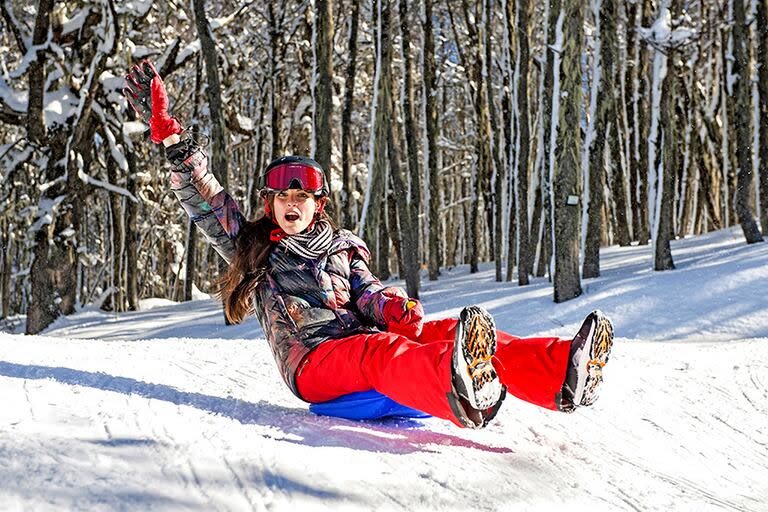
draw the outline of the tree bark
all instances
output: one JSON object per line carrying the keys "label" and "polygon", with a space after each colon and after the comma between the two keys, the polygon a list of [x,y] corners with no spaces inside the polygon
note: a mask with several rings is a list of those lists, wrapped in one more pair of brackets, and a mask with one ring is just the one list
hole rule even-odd
{"label": "tree bark", "polygon": [[267,5],[269,32],[269,41],[270,95],[269,99],[270,117],[270,151],[268,161],[280,157],[283,149],[280,139],[280,106],[278,90],[278,82],[279,78],[278,69],[278,53],[280,40],[279,23],[275,15],[274,8],[274,4],[271,0]]}
{"label": "tree bark", "polygon": [[1,318],[6,319],[10,314],[10,282],[11,278],[13,254],[12,247],[13,243],[12,230],[12,224],[4,217],[0,222],[0,228],[2,239],[2,270],[0,284],[0,299],[2,302],[2,309]]}
{"label": "tree bark", "polygon": [[[191,218],[188,222],[187,236],[185,254],[185,271],[183,297],[183,301],[191,301],[194,283],[195,278],[197,274],[197,229]],[[198,124],[200,105],[200,92],[202,84],[202,68],[199,55],[195,63],[195,88],[193,94],[193,119],[195,123],[192,132],[193,138],[197,139],[199,135],[199,122]]]}
{"label": "tree bark", "polygon": [[[682,158],[680,150],[678,122],[676,118],[677,100],[677,80],[676,73],[680,71],[677,62],[679,58],[678,51],[670,47],[665,50],[666,70],[661,86],[660,119],[660,127],[664,137],[658,137],[655,142],[661,155],[658,173],[655,207],[655,220],[653,224],[654,256],[654,270],[659,271],[674,269],[674,265],[670,245],[670,241],[673,236],[673,219],[674,179],[679,170]],[[673,19],[677,19],[680,13],[680,7],[679,0],[671,0],[669,8],[670,14]]]}
{"label": "tree bark", "polygon": [[418,157],[418,138],[414,112],[415,105],[413,81],[412,77],[411,40],[410,34],[412,30],[408,15],[408,0],[399,0],[399,10],[401,41],[403,77],[403,93],[402,104],[404,123],[407,160],[409,170],[407,174],[410,178],[409,196],[409,210],[411,226],[415,229],[416,242],[418,247],[419,239],[418,219],[421,211],[421,175]]}
{"label": "tree bark", "polygon": [[[111,213],[111,257],[112,275],[111,284],[114,289],[108,300],[102,305],[102,309],[118,312],[127,311],[127,305],[125,299],[125,259],[124,255],[125,243],[125,217],[123,213],[123,203],[122,196],[111,192],[108,197]],[[118,166],[110,154],[105,154],[108,182],[118,186]]]}
{"label": "tree bark", "polygon": [[[588,131],[595,135],[589,146],[588,183],[589,187],[587,212],[587,229],[585,238],[584,257],[582,276],[587,279],[600,276],[600,264],[599,251],[604,220],[602,216],[604,203],[605,151],[609,124],[613,125],[614,131],[618,131],[617,103],[614,93],[617,86],[615,82],[618,47],[616,43],[616,22],[618,11],[615,0],[601,0],[598,18],[599,47],[593,57],[598,60],[593,78],[593,92],[596,96],[596,108],[595,129]],[[621,162],[612,158],[613,174],[620,174]],[[618,142],[617,136],[613,142]]]}
{"label": "tree bark", "polygon": [[759,178],[760,188],[759,192],[760,204],[760,210],[759,214],[763,235],[768,237],[768,0],[757,0],[757,12],[758,48],[757,54],[758,68],[758,87],[760,103],[759,116]]}
{"label": "tree bark", "polygon": [[[29,88],[27,116],[27,135],[30,140],[43,146],[46,138],[46,129],[44,121],[44,88],[47,74],[45,54],[45,50],[36,50],[36,57],[30,64],[28,72]],[[39,46],[46,42],[50,25],[50,19],[54,4],[54,0],[39,0],[32,41],[33,46]]]}
{"label": "tree bark", "polygon": [[565,302],[582,294],[579,272],[579,185],[581,136],[579,123],[575,122],[580,116],[582,102],[581,85],[581,68],[580,61],[582,52],[584,0],[564,0],[557,24],[562,27],[561,63],[559,69],[560,91],[555,91],[555,97],[559,97],[560,107],[555,145],[553,195],[554,207],[554,256],[555,260],[554,283],[554,300],[558,303]]}
{"label": "tree bark", "polygon": [[537,275],[542,278],[548,270],[550,282],[553,278],[553,270],[552,266],[554,251],[553,231],[554,223],[554,213],[552,200],[554,164],[553,160],[555,139],[553,139],[552,124],[557,121],[552,119],[554,102],[560,99],[553,96],[554,84],[554,67],[555,53],[553,49],[555,42],[555,29],[561,9],[561,0],[548,0],[546,5],[547,43],[545,50],[545,59],[541,89],[542,100],[541,139],[542,152],[541,173],[544,225],[542,233],[540,256]]}
{"label": "tree bark", "polygon": [[529,284],[529,276],[532,272],[529,239],[528,210],[528,168],[530,137],[528,103],[528,64],[529,58],[528,35],[528,25],[529,9],[528,0],[516,0],[517,9],[516,16],[519,67],[518,72],[519,79],[517,91],[518,130],[519,150],[517,157],[517,170],[515,177],[516,206],[515,210],[518,260],[518,284],[521,286]]}
{"label": "tree bark", "polygon": [[[515,145],[515,116],[513,112],[514,88],[516,57],[514,45],[515,23],[515,0],[504,0],[504,56],[503,91],[501,99],[501,107],[502,131],[504,135],[504,143],[502,163],[497,167],[495,186],[496,217],[494,243],[494,258],[496,265],[496,281],[502,281],[502,271],[506,270],[506,280],[511,282],[517,260],[513,251],[514,243],[512,239],[514,232],[514,209],[510,206],[515,203],[514,194],[508,193],[513,189],[509,186],[513,179],[515,156],[517,149]],[[507,252],[507,264],[505,270],[502,261],[505,248]]]}
{"label": "tree bark", "polygon": [[224,188],[228,189],[228,169],[227,138],[225,130],[225,118],[223,108],[216,49],[209,23],[205,11],[206,0],[193,0],[196,26],[201,45],[201,49],[205,64],[207,83],[206,89],[211,123],[211,170]]}
{"label": "tree bark", "polygon": [[343,188],[341,192],[340,216],[342,227],[352,229],[355,216],[353,210],[355,206],[352,200],[352,194],[353,186],[351,174],[351,166],[353,161],[352,140],[352,126],[351,122],[353,107],[357,60],[357,44],[359,20],[359,8],[360,0],[351,0],[350,26],[348,43],[349,53],[349,61],[346,72],[344,101],[341,119],[342,157],[342,174]]}
{"label": "tree bark", "polygon": [[[649,140],[650,122],[649,118],[650,106],[649,95],[650,87],[648,83],[651,72],[648,64],[650,48],[647,43],[638,49],[638,60],[639,76],[635,106],[637,110],[638,129],[638,163],[633,192],[636,202],[636,207],[634,215],[637,219],[637,225],[635,235],[640,245],[648,245],[651,236],[650,232],[648,203],[648,185],[649,165],[647,156],[649,152]],[[653,23],[652,0],[642,0],[641,22],[643,27],[650,27]]]}
{"label": "tree bark", "polygon": [[437,163],[437,121],[435,57],[435,46],[432,19],[432,0],[424,0],[423,33],[424,40],[423,51],[423,68],[426,142],[426,172],[429,182],[429,213],[428,217],[429,257],[428,263],[429,281],[437,280],[439,273],[440,249],[442,245],[440,234],[441,221],[440,210],[440,197],[442,186]]}
{"label": "tree bark", "polygon": [[[119,31],[113,3],[109,1],[103,8],[105,28],[108,33],[98,46],[90,45],[82,56],[83,62],[91,62],[85,83],[79,92],[83,99],[73,126],[59,129],[55,136],[46,136],[45,141],[50,148],[48,159],[46,177],[59,179],[64,176],[64,181],[47,189],[45,194],[58,207],[52,208],[50,222],[41,222],[35,234],[34,260],[30,270],[30,280],[33,292],[27,315],[26,333],[35,334],[41,331],[61,314],[67,315],[73,313],[77,305],[78,295],[77,277],[78,237],[83,216],[83,205],[86,199],[86,191],[82,173],[88,173],[93,154],[93,137],[98,124],[92,113],[94,99],[98,95],[101,85],[99,78],[104,70],[108,58],[116,49],[115,41],[119,39]],[[111,46],[103,45],[110,41]]]}
{"label": "tree bark", "polygon": [[333,108],[333,91],[332,87],[333,71],[333,43],[334,35],[333,10],[333,0],[315,0],[315,19],[313,25],[314,74],[313,81],[313,157],[322,167],[325,173],[326,181],[330,184],[331,170],[331,157],[333,134],[332,118]]}
{"label": "tree bark", "polygon": [[[399,228],[391,226],[390,233],[396,233],[401,243],[402,267],[405,272],[406,289],[409,296],[413,298],[418,298],[419,290],[419,265],[417,235],[417,226],[414,225],[410,210],[406,179],[400,164],[401,158],[399,146],[399,138],[395,129],[396,120],[395,115],[395,100],[393,92],[393,77],[389,76],[386,80],[382,77],[381,87],[382,107],[386,110],[384,114],[387,130],[387,153],[395,200],[399,211],[398,217],[400,222]],[[390,68],[392,61],[392,47],[390,30],[391,18],[390,0],[379,0],[382,2],[380,43],[381,59],[382,68]]]}
{"label": "tree bark", "polygon": [[751,204],[753,197],[753,167],[751,151],[752,145],[752,132],[751,128],[752,112],[751,86],[748,51],[749,35],[746,25],[744,0],[733,0],[733,72],[736,78],[735,91],[735,116],[733,120],[736,130],[736,152],[738,169],[736,199],[736,211],[743,233],[748,244],[762,242],[763,238],[753,215]]}
{"label": "tree bark", "polygon": [[384,84],[390,81],[390,66],[384,62],[385,54],[383,50],[382,33],[381,0],[377,0],[374,6],[373,18],[375,47],[376,52],[371,119],[372,124],[369,144],[368,181],[365,201],[363,207],[360,232],[365,240],[377,249],[372,260],[374,273],[382,279],[389,274],[387,261],[388,249],[386,223],[382,221],[388,184],[386,167],[387,161],[387,124],[391,121],[385,117],[387,103],[390,99],[384,97]]}
{"label": "tree bark", "polygon": [[[126,292],[129,310],[137,312],[140,308],[140,299],[138,287],[138,251],[139,235],[138,222],[140,205],[132,201],[128,201],[126,211]],[[136,160],[135,151],[128,150],[126,156],[129,170],[127,184],[127,189],[134,197],[138,197],[138,192]]]}
{"label": "tree bark", "polygon": [[477,16],[470,13],[470,7],[467,0],[462,0],[461,4],[468,35],[472,62],[463,62],[466,69],[471,73],[469,77],[475,116],[475,140],[476,156],[472,200],[470,211],[469,229],[471,234],[468,238],[470,273],[475,273],[479,271],[480,252],[485,238],[482,228],[482,217],[483,209],[488,210],[490,206],[487,202],[487,198],[489,186],[491,158],[489,144],[491,135],[486,90],[487,85],[483,77],[483,69],[485,57],[483,49],[483,42],[477,29]]}

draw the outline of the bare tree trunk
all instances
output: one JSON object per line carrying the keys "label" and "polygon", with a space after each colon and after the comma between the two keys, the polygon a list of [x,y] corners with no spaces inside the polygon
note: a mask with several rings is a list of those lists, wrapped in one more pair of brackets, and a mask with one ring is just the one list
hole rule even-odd
{"label": "bare tree trunk", "polygon": [[579,123],[573,121],[579,118],[581,107],[581,61],[583,33],[583,13],[585,9],[583,0],[564,0],[555,31],[559,35],[561,49],[559,73],[560,91],[555,91],[554,96],[560,98],[559,118],[555,144],[553,196],[554,206],[554,254],[555,260],[554,283],[554,300],[558,303],[566,301],[581,295],[582,291],[579,273],[579,188],[581,136]]}
{"label": "bare tree trunk", "polygon": [[[128,305],[128,309],[132,311],[138,311],[140,308],[138,284],[138,249],[139,237],[138,226],[139,204],[132,201],[128,201],[126,211],[126,290]],[[127,189],[135,198],[138,195],[136,159],[134,151],[127,151],[126,158],[129,167],[127,183]]]}
{"label": "bare tree trunk", "polygon": [[[183,296],[183,301],[191,301],[194,283],[195,278],[197,274],[197,229],[193,221],[189,219],[188,224],[185,254],[185,272]],[[193,138],[197,139],[199,134],[199,124],[198,124],[200,105],[200,91],[202,84],[202,68],[199,54],[195,63],[195,88],[193,94],[193,119],[195,123],[192,132]]]}
{"label": "bare tree trunk", "polygon": [[[612,131],[618,134],[619,122],[617,103],[615,93],[617,87],[616,76],[618,50],[616,21],[618,16],[618,9],[615,0],[601,0],[597,23],[599,38],[599,47],[594,56],[596,60],[595,71],[593,78],[593,92],[596,96],[596,110],[595,129],[588,132],[595,138],[588,142],[589,148],[588,182],[589,186],[587,228],[584,251],[583,278],[591,278],[600,276],[600,265],[599,250],[603,225],[602,213],[604,204],[605,146],[609,134],[608,129],[609,125],[613,127]],[[618,151],[612,153],[612,174],[621,177],[621,163]],[[623,192],[623,179],[616,179],[622,185],[621,189],[613,192]],[[614,145],[620,141],[617,135],[613,139]]]}
{"label": "bare tree trunk", "polygon": [[410,34],[413,29],[409,23],[408,10],[408,0],[399,0],[399,10],[403,75],[403,93],[402,104],[408,165],[409,169],[410,183],[409,205],[411,218],[410,222],[415,231],[416,242],[418,246],[418,242],[420,230],[418,228],[418,216],[421,211],[421,176],[418,158],[418,140],[416,123],[414,117],[415,100],[412,75],[411,50],[411,39]]}
{"label": "bare tree trunk", "polygon": [[[391,226],[390,234],[396,233],[401,243],[402,266],[405,271],[406,286],[408,295],[413,298],[418,298],[419,288],[419,266],[417,232],[417,227],[413,223],[408,198],[407,184],[400,163],[399,137],[394,126],[397,122],[395,116],[395,98],[393,92],[392,75],[385,79],[382,75],[381,89],[382,105],[387,132],[387,153],[394,192],[394,197],[397,204],[400,224],[399,228]],[[380,0],[382,4],[380,15],[381,19],[380,47],[382,68],[390,68],[392,60],[392,49],[390,29],[391,17],[390,0]]]}
{"label": "bare tree trunk", "polygon": [[750,73],[747,48],[750,43],[745,19],[744,0],[733,0],[734,19],[733,28],[733,72],[736,79],[735,102],[735,116],[733,120],[736,130],[736,150],[738,170],[736,198],[736,212],[747,243],[763,242],[763,238],[753,215],[751,204],[753,196],[753,167],[751,151],[752,143],[752,134],[751,130],[752,110]]}
{"label": "bare tree trunk", "polygon": [[758,66],[758,87],[760,103],[759,150],[759,185],[760,210],[759,214],[763,235],[768,237],[768,0],[757,0],[757,14],[758,46],[757,56]]}
{"label": "bare tree trunk", "polygon": [[333,71],[333,42],[334,34],[333,11],[333,0],[315,0],[315,11],[316,15],[312,28],[314,58],[313,95],[313,128],[312,137],[313,157],[322,167],[326,175],[326,179],[330,184],[331,168],[331,156],[333,136],[332,116],[333,108],[333,91],[332,87]]}
{"label": "bare tree trunk", "polygon": [[430,281],[437,280],[439,273],[440,252],[442,245],[440,234],[441,221],[440,210],[440,195],[442,187],[437,161],[437,122],[435,56],[435,47],[432,20],[432,0],[424,0],[424,14],[422,22],[424,38],[423,53],[423,69],[426,137],[426,172],[429,182],[429,212],[428,219],[429,255],[428,265],[429,277]]}
{"label": "bare tree trunk", "polygon": [[[207,83],[206,89],[211,127],[211,171],[224,189],[228,189],[229,177],[228,167],[227,136],[225,129],[225,115],[222,101],[221,86],[219,77],[217,56],[210,25],[205,12],[205,0],[193,0],[196,26],[201,45],[201,50],[205,63]],[[218,259],[219,272],[224,272],[228,264],[222,259]],[[229,324],[225,314],[225,322]]]}
{"label": "bare tree trunk", "polygon": [[553,105],[560,100],[554,97],[554,69],[555,53],[553,49],[556,42],[556,35],[555,30],[561,9],[561,0],[548,0],[546,4],[547,8],[547,17],[544,21],[547,25],[547,36],[545,52],[545,66],[541,85],[542,125],[541,141],[542,151],[541,174],[544,223],[542,234],[539,264],[537,275],[542,278],[549,270],[549,280],[553,280],[553,270],[552,265],[554,253],[553,229],[554,225],[554,210],[552,201],[554,166],[553,158],[554,154],[554,142],[552,125],[558,121],[553,118]]}
{"label": "bare tree trunk", "polygon": [[282,146],[280,140],[280,107],[278,90],[278,82],[279,78],[278,69],[278,47],[280,40],[280,31],[279,22],[276,18],[274,10],[274,3],[270,0],[267,5],[269,29],[269,42],[270,92],[269,102],[270,108],[270,126],[271,134],[269,160],[280,157]]}
{"label": "bare tree trunk", "polygon": [[624,97],[626,105],[625,125],[626,129],[626,150],[627,172],[629,181],[628,206],[631,212],[632,226],[632,240],[636,240],[639,232],[638,189],[637,180],[641,154],[638,147],[639,135],[638,88],[639,84],[640,44],[638,35],[636,30],[641,10],[641,2],[625,3],[626,15],[625,32],[626,50],[624,68]]}
{"label": "bare tree trunk", "polygon": [[[475,143],[477,159],[475,163],[474,182],[474,188],[470,210],[469,230],[471,234],[468,238],[470,273],[476,273],[479,269],[480,253],[484,237],[482,226],[482,210],[488,211],[490,206],[487,201],[489,186],[491,159],[489,144],[491,135],[486,90],[487,85],[483,77],[483,70],[485,55],[483,49],[483,41],[477,29],[477,13],[471,13],[467,0],[462,0],[461,5],[466,27],[467,28],[472,62],[464,62],[466,69],[471,73],[469,77],[475,115]],[[452,18],[452,13],[449,3],[449,14]]]}
{"label": "bare tree trunk", "polygon": [[[37,334],[60,315],[56,303],[54,276],[55,267],[49,266],[50,251],[48,230],[51,226],[45,225],[33,234],[34,254],[30,270],[30,279],[32,291],[27,314],[26,334]],[[38,51],[37,57],[29,69],[29,97],[27,113],[27,134],[30,139],[39,143],[46,142],[43,107],[46,61],[44,52]],[[32,44],[36,46],[41,44],[46,40],[50,24],[50,17],[53,6],[53,0],[45,0],[39,2]],[[63,135],[58,134],[57,144],[52,145],[48,160],[48,175],[53,176],[56,168],[56,164],[65,152]]]}
{"label": "bare tree trunk", "polygon": [[341,119],[342,143],[342,174],[343,188],[341,192],[340,217],[342,227],[352,229],[355,216],[353,211],[355,207],[351,195],[353,188],[351,173],[351,166],[353,160],[351,122],[353,107],[357,60],[357,43],[359,20],[359,8],[360,0],[351,0],[350,26],[348,42],[349,52],[349,61],[346,72],[344,101]]}
{"label": "bare tree trunk", "polygon": [[620,246],[628,246],[631,244],[630,226],[630,221],[627,217],[627,213],[629,209],[629,197],[625,185],[625,176],[624,169],[621,164],[621,150],[622,144],[619,127],[620,125],[619,121],[621,113],[618,100],[614,95],[615,121],[611,126],[608,137],[609,145],[609,152],[611,156],[612,168],[610,188],[615,205],[616,213],[614,225],[616,230],[615,234],[616,240]]}
{"label": "bare tree trunk", "polygon": [[[28,311],[26,330],[27,334],[36,334],[46,327],[60,314],[68,315],[74,312],[77,305],[78,295],[77,277],[78,241],[83,214],[83,205],[86,198],[85,182],[81,177],[82,173],[88,173],[93,154],[93,139],[97,123],[92,114],[93,102],[99,91],[101,84],[99,79],[106,66],[107,59],[116,49],[114,42],[120,38],[113,2],[109,2],[103,6],[102,15],[106,33],[105,44],[87,48],[82,61],[91,63],[85,82],[78,94],[83,98],[74,125],[61,131],[55,137],[47,136],[46,141],[49,148],[47,177],[67,176],[61,186],[54,185],[45,192],[51,199],[58,198],[58,211],[54,212],[53,231],[50,225],[42,222],[34,236],[35,244],[35,258],[29,271],[33,294]],[[48,33],[47,27],[43,32]]]}
{"label": "bare tree trunk", "polygon": [[[30,140],[44,146],[46,135],[43,110],[44,96],[44,89],[46,78],[46,67],[45,50],[35,50],[36,55],[35,60],[31,62],[28,72],[29,88],[27,115],[27,135]],[[47,39],[50,23],[50,19],[54,4],[54,0],[39,0],[31,44],[36,47],[42,46]]]}
{"label": "bare tree trunk", "polygon": [[391,101],[384,96],[384,83],[391,81],[389,65],[385,65],[382,41],[382,19],[380,12],[382,8],[380,0],[374,4],[373,18],[376,54],[371,117],[371,135],[369,143],[368,181],[361,219],[360,233],[367,242],[377,248],[372,261],[374,273],[382,279],[389,275],[388,264],[388,246],[386,228],[386,222],[382,221],[386,209],[385,204],[388,186],[386,166],[387,162],[387,124],[391,121],[384,117],[388,109],[385,102]]}
{"label": "bare tree trunk", "polygon": [[[677,63],[677,50],[668,48],[664,57],[666,70],[662,83],[660,108],[661,112],[660,123],[664,141],[659,144],[660,138],[656,139],[657,146],[661,151],[661,164],[658,168],[658,184],[656,192],[654,231],[653,235],[654,245],[654,270],[660,271],[674,269],[674,265],[671,252],[670,241],[674,234],[673,223],[674,182],[682,161],[678,123],[676,118],[677,102],[677,73],[681,71]],[[680,7],[679,0],[671,0],[669,10],[672,18],[677,19],[680,13]]]}
{"label": "bare tree trunk", "polygon": [[[725,226],[732,226],[735,221],[735,200],[737,193],[737,187],[736,156],[734,138],[732,128],[735,124],[735,102],[731,100],[734,93],[732,85],[737,85],[733,79],[732,60],[732,53],[729,49],[729,43],[733,38],[728,24],[722,26],[721,37],[721,59],[722,65],[721,108],[722,142],[721,151],[721,167],[724,179],[722,181],[723,186],[722,191],[723,200],[721,202],[724,212]],[[726,5],[733,6],[733,0],[726,0]]]}
{"label": "bare tree trunk", "polygon": [[[635,178],[636,189],[633,186],[633,194],[636,198],[636,207],[634,216],[639,220],[635,231],[635,235],[640,245],[647,245],[651,237],[650,233],[648,203],[648,188],[649,164],[647,156],[649,152],[650,110],[650,93],[649,78],[651,74],[648,64],[648,54],[651,50],[649,44],[644,44],[638,50],[638,58],[639,78],[635,102],[638,124],[636,128],[639,132],[637,145],[639,156],[637,171]],[[641,22],[643,27],[649,27],[653,24],[652,0],[642,0]]]}
{"label": "bare tree trunk", "polygon": [[12,224],[4,217],[0,222],[0,229],[2,237],[2,277],[0,283],[0,299],[2,302],[2,319],[8,318],[10,311],[10,281],[12,269],[13,251],[12,252],[13,237],[11,236],[12,228]]}
{"label": "bare tree trunk", "polygon": [[[111,247],[112,285],[114,289],[108,300],[104,302],[102,308],[117,312],[122,312],[127,310],[125,298],[125,270],[124,266],[125,260],[124,256],[125,238],[124,226],[125,219],[122,206],[122,196],[111,192],[108,197],[111,213],[111,234],[110,241]],[[107,176],[109,183],[117,185],[119,181],[118,176],[118,166],[110,154],[105,155]]]}
{"label": "bare tree trunk", "polygon": [[528,103],[528,63],[529,59],[528,36],[528,25],[529,9],[528,0],[516,0],[517,9],[516,17],[519,65],[518,73],[519,79],[517,91],[518,133],[518,140],[517,171],[515,178],[516,206],[515,210],[518,259],[518,284],[521,286],[529,284],[529,276],[532,272],[529,242],[528,209],[528,168],[530,137]]}
{"label": "bare tree trunk", "polygon": [[515,68],[517,64],[517,57],[515,45],[515,0],[504,0],[504,61],[502,107],[502,121],[504,137],[504,142],[502,163],[498,168],[495,181],[495,202],[497,211],[495,229],[496,280],[501,281],[503,268],[502,260],[506,249],[506,281],[511,281],[513,276],[516,263],[515,240],[515,220],[514,211],[515,197],[514,193],[510,194],[514,189],[514,163],[517,150],[516,143],[517,138],[515,129],[516,117],[514,113],[515,91]]}
{"label": "bare tree trunk", "polygon": [[206,89],[209,106],[209,113],[211,121],[211,170],[224,188],[228,189],[228,169],[227,140],[224,123],[224,116],[216,50],[205,9],[206,0],[193,0],[196,26],[201,45],[201,50],[205,63],[207,83]]}

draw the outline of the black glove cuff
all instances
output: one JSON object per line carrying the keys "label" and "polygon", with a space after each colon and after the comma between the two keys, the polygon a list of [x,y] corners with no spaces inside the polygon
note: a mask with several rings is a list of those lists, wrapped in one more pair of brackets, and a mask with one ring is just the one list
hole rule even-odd
{"label": "black glove cuff", "polygon": [[194,151],[196,147],[192,139],[188,138],[184,139],[177,143],[166,147],[165,149],[167,158],[173,166],[177,166],[186,160]]}

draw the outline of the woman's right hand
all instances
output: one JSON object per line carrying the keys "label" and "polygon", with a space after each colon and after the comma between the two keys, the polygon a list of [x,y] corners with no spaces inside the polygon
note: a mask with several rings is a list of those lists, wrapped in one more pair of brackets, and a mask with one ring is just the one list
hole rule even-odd
{"label": "woman's right hand", "polygon": [[160,143],[172,136],[180,134],[184,131],[179,122],[168,114],[168,95],[163,81],[153,64],[148,60],[144,60],[138,65],[133,66],[130,73],[126,77],[126,86],[122,91],[129,104],[145,123],[149,124],[151,132],[151,140],[155,143]]}
{"label": "woman's right hand", "polygon": [[389,332],[400,334],[413,339],[417,338],[421,333],[423,325],[424,312],[422,304],[417,300],[399,296],[393,296],[384,304],[384,314],[387,324],[387,328]]}

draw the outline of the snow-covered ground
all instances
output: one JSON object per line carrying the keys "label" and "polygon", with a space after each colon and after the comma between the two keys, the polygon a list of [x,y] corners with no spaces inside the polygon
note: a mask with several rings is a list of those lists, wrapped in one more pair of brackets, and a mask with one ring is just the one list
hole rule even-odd
{"label": "snow-covered ground", "polygon": [[445,272],[438,282],[424,281],[423,300],[431,319],[454,315],[467,303],[481,304],[495,314],[499,327],[516,335],[572,335],[589,309],[602,308],[614,321],[617,338],[600,401],[593,407],[568,415],[539,409],[510,397],[491,426],[481,431],[461,430],[442,420],[356,422],[315,416],[282,385],[260,328],[253,318],[240,326],[224,327],[220,310],[211,299],[182,304],[147,300],[145,312],[115,315],[89,310],[60,320],[42,336],[0,335],[0,510],[506,510],[768,510],[768,255],[768,243],[747,246],[736,228],[672,243],[677,271],[653,273],[648,247],[611,248],[602,252],[603,277],[585,281],[585,295],[562,305],[552,303],[550,286],[542,279],[525,288],[494,282],[491,265],[471,276],[465,267]]}

